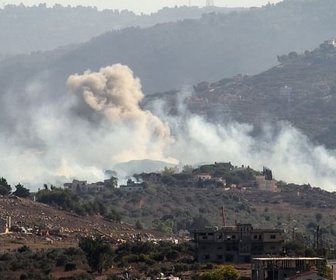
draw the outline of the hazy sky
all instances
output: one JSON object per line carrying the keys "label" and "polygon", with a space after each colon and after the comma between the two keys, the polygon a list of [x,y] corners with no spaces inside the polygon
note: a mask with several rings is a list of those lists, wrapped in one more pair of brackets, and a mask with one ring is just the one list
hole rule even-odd
{"label": "hazy sky", "polygon": [[[126,9],[131,10],[137,13],[149,13],[154,12],[163,7],[172,7],[176,5],[178,6],[189,5],[189,3],[194,6],[205,6],[207,0],[59,0],[53,1],[49,0],[45,1],[41,0],[0,0],[1,5],[12,4],[18,4],[22,3],[26,6],[35,5],[41,3],[47,3],[48,6],[52,6],[56,3],[67,6],[68,5],[75,6],[79,5],[86,6],[96,6],[100,9]],[[261,6],[267,4],[268,2],[273,3],[282,2],[279,0],[214,0],[215,6],[228,7],[242,7]]]}

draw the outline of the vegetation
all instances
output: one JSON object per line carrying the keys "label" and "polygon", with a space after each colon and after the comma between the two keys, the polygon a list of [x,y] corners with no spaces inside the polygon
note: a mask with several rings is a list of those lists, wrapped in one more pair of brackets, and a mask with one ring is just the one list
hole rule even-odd
{"label": "vegetation", "polygon": [[[43,189],[38,191],[36,197],[37,201],[46,204],[54,206],[66,211],[73,212],[79,215],[93,215],[97,214],[101,215],[106,218],[115,221],[120,221],[121,217],[120,213],[111,208],[109,209],[106,204],[99,200],[93,198],[92,200],[83,199],[83,198],[69,190],[53,186],[49,188],[46,184]],[[113,189],[113,187],[110,188]]]}
{"label": "vegetation", "polygon": [[239,278],[239,274],[237,270],[231,265],[224,265],[216,268],[211,271],[202,273],[200,277],[200,280],[238,280]]}
{"label": "vegetation", "polygon": [[11,272],[21,273],[20,279],[53,279],[50,274],[53,271],[61,267],[66,268],[71,263],[77,266],[81,266],[85,265],[85,257],[80,249],[72,248],[49,249],[36,251],[33,252],[30,248],[24,245],[17,250],[17,251],[0,254],[0,270],[1,280],[5,275],[9,275],[7,279],[18,279],[16,278],[10,278]]}
{"label": "vegetation", "polygon": [[13,192],[13,195],[24,198],[26,198],[30,196],[30,190],[26,188],[22,185],[20,183],[14,187],[17,189]]}
{"label": "vegetation", "polygon": [[[97,236],[95,237],[84,237],[79,240],[79,248],[72,247],[59,249],[45,249],[34,252],[27,246],[24,245],[15,251],[8,252],[0,256],[0,279],[18,279],[13,275],[20,275],[20,279],[47,279],[52,280],[57,279],[52,276],[57,270],[72,272],[76,272],[73,276],[69,276],[68,280],[85,279],[94,279],[93,275],[97,273],[106,275],[111,279],[115,279],[119,278],[120,274],[114,274],[111,269],[112,264],[118,268],[118,271],[124,271],[128,273],[131,278],[141,275],[147,275],[156,276],[161,272],[174,271],[174,274],[180,274],[186,271],[197,270],[197,266],[193,265],[193,252],[188,243],[178,244],[174,244],[170,242],[160,242],[156,244],[152,242],[143,242],[139,241],[124,243],[119,245],[114,249],[110,243],[108,243]],[[89,266],[90,270],[86,273],[77,274],[76,270],[86,270]],[[129,271],[130,264],[134,271]],[[4,278],[5,274],[9,278]]]}
{"label": "vegetation", "polygon": [[[32,250],[28,246],[24,245],[20,247],[16,250],[0,254],[0,275],[1,279],[18,279],[10,275],[21,275],[19,279],[56,279],[52,276],[57,271],[75,272],[79,269],[88,271],[87,272],[74,275],[67,279],[94,279],[93,276],[98,273],[106,275],[112,279],[116,279],[127,273],[131,278],[152,277],[156,277],[161,273],[168,274],[172,273],[176,276],[182,276],[187,272],[197,279],[204,280],[213,280],[220,279],[237,280],[248,279],[241,276],[237,269],[231,265],[198,264],[194,262],[195,253],[192,244],[188,242],[177,243],[170,241],[161,241],[157,242],[136,240],[113,246],[109,239],[103,239],[98,236],[88,236],[86,237],[81,237],[78,243],[78,248],[73,247],[53,249],[46,248],[38,251]],[[293,240],[287,242],[284,246],[289,256],[316,256],[317,252],[313,253],[314,248],[310,247],[309,243],[305,242],[303,235],[297,234]],[[320,275],[330,276],[331,270],[324,266],[318,267]],[[117,275],[112,266],[117,269],[118,273]],[[3,274],[9,278],[2,278]],[[132,270],[128,269],[132,266]]]}
{"label": "vegetation", "polygon": [[79,242],[79,246],[84,252],[86,256],[87,261],[93,273],[94,272],[98,272],[100,275],[104,271],[111,267],[113,259],[113,251],[110,245],[104,244],[102,239],[98,237],[82,237]]}
{"label": "vegetation", "polygon": [[11,190],[11,186],[8,184],[6,179],[2,177],[0,179],[0,195],[6,195],[10,194]]}

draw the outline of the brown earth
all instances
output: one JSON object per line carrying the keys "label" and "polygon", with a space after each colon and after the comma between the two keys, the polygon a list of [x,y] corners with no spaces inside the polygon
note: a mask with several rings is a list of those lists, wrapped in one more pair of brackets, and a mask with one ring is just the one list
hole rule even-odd
{"label": "brown earth", "polygon": [[[54,247],[57,242],[64,245],[67,243],[75,243],[79,235],[89,235],[96,234],[105,235],[116,241],[129,240],[135,238],[139,232],[136,228],[129,224],[121,222],[116,222],[108,220],[99,215],[91,216],[80,216],[69,212],[63,211],[47,205],[27,199],[17,197],[4,197],[0,198],[0,216],[3,218],[10,215],[11,219],[12,228],[20,229],[22,226],[26,229],[34,227],[33,234],[22,234],[14,233],[6,235],[2,234],[0,240],[15,238],[20,243],[20,241],[27,241],[34,247],[41,243],[45,244],[46,242],[53,243]],[[158,238],[163,238],[162,234],[154,232],[145,232],[146,235]],[[39,235],[34,234],[40,229]],[[49,235],[51,240],[45,238]]]}

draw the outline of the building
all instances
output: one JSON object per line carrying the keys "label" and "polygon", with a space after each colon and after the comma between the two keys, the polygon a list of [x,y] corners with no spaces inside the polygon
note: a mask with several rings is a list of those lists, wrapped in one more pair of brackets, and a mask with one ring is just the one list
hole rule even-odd
{"label": "building", "polygon": [[321,270],[325,270],[327,266],[326,260],[322,258],[310,258],[304,257],[294,258],[285,257],[281,258],[256,258],[252,259],[252,280],[294,280],[324,280],[325,278],[320,275]]}
{"label": "building", "polygon": [[222,263],[226,262],[237,263],[244,263],[251,262],[251,259],[255,257],[270,256],[268,255],[276,256],[280,253],[281,247],[284,241],[283,232],[282,230],[272,229],[254,229],[251,224],[238,224],[234,227],[212,228],[207,228],[200,230],[195,230],[191,231],[191,236],[196,248],[197,255],[196,258],[198,262],[213,262]]}
{"label": "building", "polygon": [[71,190],[73,192],[79,192],[84,189],[87,183],[87,181],[82,181],[74,179],[72,183],[64,183],[64,185],[63,185],[65,189]]}
{"label": "building", "polygon": [[162,180],[162,175],[159,173],[152,172],[150,173],[142,173],[138,175],[137,175],[136,179],[140,181],[141,180],[150,184],[160,184]]}
{"label": "building", "polygon": [[206,173],[199,173],[201,174],[197,174],[193,177],[195,177],[195,180],[203,180],[203,181],[207,180],[211,180],[212,178],[212,176],[210,174]]}
{"label": "building", "polygon": [[265,179],[267,178],[263,175],[259,176],[256,176],[256,184],[259,190],[264,191],[276,192],[279,191],[277,187],[277,181],[272,179],[271,180]]}
{"label": "building", "polygon": [[128,180],[126,185],[120,185],[120,187],[119,189],[124,192],[133,192],[140,191],[144,190],[145,184],[143,183],[135,183],[133,180],[129,179]]}
{"label": "building", "polygon": [[79,193],[86,193],[88,192],[93,193],[97,193],[102,192],[105,188],[105,183],[103,182],[98,182],[90,184],[87,184],[87,181],[83,181],[77,180],[74,179],[72,183],[65,183],[63,188],[71,190],[72,192]]}
{"label": "building", "polygon": [[325,40],[324,43],[321,44],[320,47],[325,49],[330,48],[336,48],[336,38],[331,38],[333,39]]}

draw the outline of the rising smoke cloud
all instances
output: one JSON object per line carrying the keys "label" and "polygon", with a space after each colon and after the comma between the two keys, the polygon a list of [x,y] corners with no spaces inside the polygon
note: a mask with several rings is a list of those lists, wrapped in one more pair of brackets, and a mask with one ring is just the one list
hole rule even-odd
{"label": "rising smoke cloud", "polygon": [[[307,137],[289,124],[284,122],[273,125],[265,125],[260,136],[252,136],[253,127],[248,124],[241,124],[224,120],[219,124],[210,123],[201,117],[190,114],[184,106],[184,93],[179,94],[178,106],[179,114],[174,117],[168,115],[165,111],[166,106],[163,102],[154,104],[150,110],[143,110],[140,105],[143,98],[140,80],[136,78],[130,68],[124,65],[119,64],[103,68],[96,72],[87,71],[82,74],[70,75],[66,83],[69,91],[53,102],[39,99],[39,94],[48,91],[48,78],[33,80],[26,88],[31,100],[29,107],[25,104],[21,109],[21,116],[29,112],[26,129],[19,125],[17,129],[0,136],[0,174],[13,184],[18,182],[35,184],[50,183],[57,184],[74,178],[92,181],[103,180],[104,170],[113,168],[114,164],[131,160],[144,159],[160,160],[169,163],[192,164],[219,161],[226,162],[230,161],[236,165],[248,165],[255,169],[261,170],[262,166],[267,166],[272,169],[276,179],[297,183],[306,183],[330,190],[335,190],[336,174],[336,157],[334,151],[329,151],[321,146],[314,146]],[[6,94],[11,97],[8,106],[13,103],[14,95]],[[11,115],[12,122],[22,120]],[[14,103],[20,104],[19,97]],[[2,114],[3,120],[9,117]],[[192,90],[185,90],[190,95]]]}
{"label": "rising smoke cloud", "polygon": [[139,105],[144,96],[141,90],[140,80],[134,77],[130,68],[124,65],[118,64],[112,66],[100,69],[100,71],[95,73],[88,71],[81,75],[73,75],[68,78],[67,85],[73,91],[83,95],[85,101],[91,109],[103,115],[112,129],[119,129],[114,133],[119,133],[120,130],[129,135],[125,135],[124,143],[119,148],[121,152],[112,157],[112,161],[127,161],[135,159],[145,159],[150,158],[154,160],[160,160],[168,162],[176,162],[176,160],[164,156],[163,150],[167,145],[172,144],[174,140],[170,133],[169,126],[154,115],[150,111],[142,110]]}

